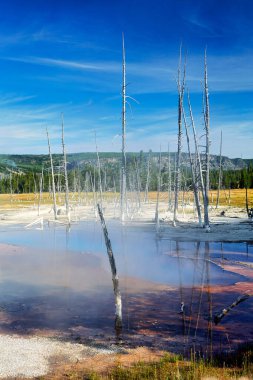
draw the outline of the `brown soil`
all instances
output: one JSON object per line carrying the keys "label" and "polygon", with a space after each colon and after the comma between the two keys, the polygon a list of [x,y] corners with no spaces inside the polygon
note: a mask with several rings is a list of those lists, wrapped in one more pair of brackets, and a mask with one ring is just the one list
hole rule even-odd
{"label": "brown soil", "polygon": [[162,351],[156,351],[149,349],[145,347],[140,347],[133,349],[129,349],[123,354],[98,355],[92,358],[88,358],[84,361],[73,364],[68,364],[64,365],[56,366],[52,368],[52,372],[45,379],[52,380],[61,380],[64,378],[64,374],[73,372],[77,375],[84,372],[89,373],[95,372],[98,373],[104,373],[109,370],[116,366],[121,366],[127,368],[139,362],[150,362],[159,360],[165,353]]}

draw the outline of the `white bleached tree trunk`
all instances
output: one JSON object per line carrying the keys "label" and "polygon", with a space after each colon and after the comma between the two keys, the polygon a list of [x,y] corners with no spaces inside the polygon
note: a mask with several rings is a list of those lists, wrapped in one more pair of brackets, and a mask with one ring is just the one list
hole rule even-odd
{"label": "white bleached tree trunk", "polygon": [[205,159],[205,171],[204,194],[205,198],[204,205],[205,210],[204,215],[204,226],[207,232],[210,231],[209,210],[209,191],[210,183],[209,185],[210,165],[210,120],[209,97],[208,86],[207,63],[207,57],[206,52],[205,50],[204,67],[204,120],[206,140]]}
{"label": "white bleached tree trunk", "polygon": [[109,238],[108,233],[103,214],[102,210],[99,204],[97,204],[98,211],[104,235],[105,242],[108,256],[111,268],[113,286],[115,301],[115,325],[116,333],[120,333],[122,328],[122,303],[120,290],[119,285],[119,280],[117,272],[115,260],[114,255],[112,249],[111,242]]}
{"label": "white bleached tree trunk", "polygon": [[98,184],[99,188],[100,200],[101,207],[102,207],[103,201],[103,193],[102,186],[101,171],[101,167],[99,154],[98,150],[96,134],[96,130],[94,133],[95,139],[96,152],[97,158],[98,175]]}
{"label": "white bleached tree trunk", "polygon": [[66,213],[68,220],[69,224],[70,222],[70,215],[69,198],[69,189],[68,182],[67,163],[67,159],[65,146],[64,137],[64,122],[63,113],[62,115],[62,147],[63,151],[64,169],[65,187],[65,197]]}
{"label": "white bleached tree trunk", "polygon": [[176,226],[177,218],[178,205],[179,193],[180,182],[181,166],[182,143],[182,118],[183,102],[185,82],[186,64],[185,62],[184,69],[183,78],[181,81],[181,47],[180,45],[180,50],[178,70],[178,77],[177,81],[178,93],[178,134],[177,155],[176,160],[175,183],[174,206],[173,221],[173,225]]}
{"label": "white bleached tree trunk", "polygon": [[[202,195],[203,203],[205,203],[204,181],[203,177],[203,173],[201,160],[198,143],[196,130],[194,120],[191,105],[189,92],[188,94],[188,103],[191,121],[192,128],[193,132],[195,148],[197,170],[197,174],[195,174],[199,176],[198,180],[196,177],[197,182],[199,183],[200,189]],[[204,206],[204,213],[206,212],[206,208]]]}
{"label": "white bleached tree trunk", "polygon": [[193,158],[191,153],[190,142],[188,127],[184,111],[183,112],[184,123],[185,127],[186,135],[188,149],[189,157],[190,164],[192,176],[192,182],[194,197],[196,207],[198,216],[199,224],[202,225],[202,221],[200,204],[199,200],[197,184],[197,179],[196,181],[195,174]]}
{"label": "white bleached tree trunk", "polygon": [[217,192],[216,209],[220,206],[219,205],[220,191],[221,187],[222,173],[222,132],[221,130],[220,147],[220,151],[219,168],[219,174],[218,187]]}
{"label": "white bleached tree trunk", "polygon": [[159,168],[157,180],[157,194],[156,207],[155,218],[156,228],[156,232],[159,233],[160,227],[159,210],[160,190],[161,192],[161,148],[160,146],[159,163]]}
{"label": "white bleached tree trunk", "polygon": [[53,161],[51,151],[50,140],[48,130],[46,129],[48,143],[49,155],[50,159],[51,173],[52,184],[53,200],[53,204],[54,216],[56,220],[57,218],[57,211],[56,198],[55,183],[54,172]]}
{"label": "white bleached tree trunk", "polygon": [[42,168],[41,174],[40,178],[39,191],[38,208],[38,217],[40,214],[40,209],[42,197],[43,187],[43,165]]}
{"label": "white bleached tree trunk", "polygon": [[120,217],[121,221],[125,221],[126,211],[126,156],[126,67],[125,52],[124,37],[124,33],[122,36],[122,147],[121,170],[121,175],[120,198]]}

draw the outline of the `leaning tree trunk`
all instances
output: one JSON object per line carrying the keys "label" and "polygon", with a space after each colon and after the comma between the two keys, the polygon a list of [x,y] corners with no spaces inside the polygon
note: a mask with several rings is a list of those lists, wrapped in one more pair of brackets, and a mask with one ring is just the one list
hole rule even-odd
{"label": "leaning tree trunk", "polygon": [[113,285],[115,300],[115,316],[116,314],[115,321],[115,326],[116,332],[117,334],[121,332],[122,326],[122,303],[120,291],[119,286],[119,280],[118,276],[114,257],[111,244],[109,237],[102,210],[99,204],[97,204],[98,211],[103,231],[108,256],[111,268]]}
{"label": "leaning tree trunk", "polygon": [[226,308],[223,309],[220,313],[215,315],[214,318],[214,323],[217,325],[224,317],[226,315],[236,306],[242,302],[246,300],[250,297],[250,294],[245,293],[237,298],[231,305]]}
{"label": "leaning tree trunk", "polygon": [[48,130],[46,129],[48,144],[49,153],[51,169],[52,184],[53,198],[53,204],[54,216],[56,220],[57,218],[57,213],[56,198],[55,183],[54,174],[53,161],[51,151],[49,135]]}
{"label": "leaning tree trunk", "polygon": [[122,93],[122,147],[121,170],[121,181],[120,192],[121,190],[120,197],[120,215],[121,221],[124,221],[126,212],[126,149],[125,145],[126,133],[126,70],[125,53],[124,38],[124,34],[122,37]]}

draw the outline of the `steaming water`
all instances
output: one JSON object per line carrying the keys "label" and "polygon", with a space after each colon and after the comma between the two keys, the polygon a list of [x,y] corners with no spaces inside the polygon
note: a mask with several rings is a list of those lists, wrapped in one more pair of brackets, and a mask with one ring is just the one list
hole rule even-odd
{"label": "steaming water", "polygon": [[[156,238],[153,225],[134,225],[122,226],[117,222],[110,222],[108,226],[108,230],[120,275],[134,277],[153,282],[177,286],[182,276],[184,286],[191,285],[194,268],[201,266],[204,258],[217,258],[249,262],[253,262],[253,246],[246,243],[207,243],[179,242]],[[93,260],[93,264],[99,266],[110,275],[110,269],[100,222],[83,222],[72,226],[70,230],[64,226],[54,226],[47,227],[42,230],[18,228],[10,228],[0,231],[0,242],[29,247],[35,249],[31,259],[39,265],[48,265],[53,264],[54,260],[58,259],[59,270],[69,262],[82,265],[85,257],[89,256],[89,263]],[[238,280],[238,276],[224,276],[224,271],[210,262],[210,283],[220,284],[229,283]],[[27,271],[26,276],[31,277],[29,263],[25,263]],[[25,260],[21,259],[23,266]]]}
{"label": "steaming water", "polygon": [[[19,226],[6,228],[0,231],[0,243],[13,244],[11,248],[2,249],[0,253],[0,326],[1,330],[24,332],[40,328],[62,330],[84,326],[104,330],[113,328],[113,295],[110,269],[100,223],[86,221],[72,226],[70,230],[64,226],[49,225],[42,230],[26,229]],[[132,307],[137,307],[139,294],[145,293],[145,287],[153,288],[151,283],[174,287],[177,294],[182,287],[202,286],[205,280],[210,284],[231,284],[245,279],[241,276],[225,272],[211,260],[215,259],[253,262],[253,246],[245,243],[213,243],[179,242],[156,238],[153,224],[134,224],[122,226],[117,222],[111,222],[107,225],[120,277],[123,296],[127,299],[128,288],[132,286],[131,291],[134,295]],[[178,301],[174,313],[179,313]]]}

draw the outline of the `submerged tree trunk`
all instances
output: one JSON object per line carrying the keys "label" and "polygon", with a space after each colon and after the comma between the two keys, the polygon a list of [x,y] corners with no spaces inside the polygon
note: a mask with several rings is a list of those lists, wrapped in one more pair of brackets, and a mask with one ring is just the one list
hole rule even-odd
{"label": "submerged tree trunk", "polygon": [[119,286],[119,280],[118,276],[114,257],[111,244],[109,237],[102,210],[99,204],[97,204],[98,211],[104,235],[105,242],[108,256],[111,268],[113,286],[115,299],[115,326],[116,332],[117,334],[121,332],[122,326],[122,303],[120,291]]}
{"label": "submerged tree trunk", "polygon": [[57,213],[56,198],[55,183],[54,174],[53,161],[51,151],[49,135],[48,130],[46,129],[48,144],[49,153],[51,169],[52,186],[53,196],[53,204],[54,216],[56,220],[57,218]]}
{"label": "submerged tree trunk", "polygon": [[216,325],[222,320],[224,316],[228,314],[230,310],[242,302],[246,300],[250,297],[250,295],[246,293],[241,296],[238,297],[229,307],[225,308],[218,314],[214,316],[214,322]]}
{"label": "submerged tree trunk", "polygon": [[121,181],[120,192],[121,190],[120,197],[120,215],[121,221],[125,221],[126,207],[126,153],[125,149],[126,129],[126,70],[125,53],[124,38],[124,34],[122,37],[122,147],[121,170]]}

